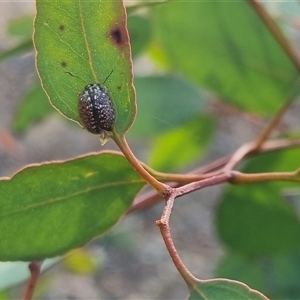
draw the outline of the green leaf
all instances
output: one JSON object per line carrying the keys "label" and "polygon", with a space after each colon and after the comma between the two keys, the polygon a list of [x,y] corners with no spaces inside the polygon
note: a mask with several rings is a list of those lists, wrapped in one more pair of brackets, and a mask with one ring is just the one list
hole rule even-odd
{"label": "green leaf", "polygon": [[[236,251],[252,255],[259,255],[276,254],[293,251],[300,248],[300,222],[296,212],[283,197],[283,189],[298,186],[298,184],[292,183],[257,183],[247,185],[230,187],[223,195],[218,209],[217,218],[217,226],[221,239],[231,248]],[[299,167],[299,161],[300,149],[286,149],[263,154],[248,160],[242,172],[249,173],[272,172],[285,172],[293,171]]]}
{"label": "green leaf", "polygon": [[130,134],[137,137],[152,136],[162,133],[179,125],[198,115],[202,110],[204,102],[204,98],[197,89],[190,84],[183,80],[175,77],[167,76],[147,76],[145,77],[136,77],[134,82],[136,87],[139,111],[135,122],[130,130]]}
{"label": "green leaf", "polygon": [[24,39],[31,39],[33,32],[33,23],[34,17],[29,15],[25,16],[23,16],[19,18],[15,19],[14,19],[8,24],[8,28],[7,29],[8,33],[12,35],[13,36],[20,37]]}
{"label": "green leaf", "polygon": [[4,261],[27,260],[39,260],[63,254],[69,250],[83,245],[93,238],[104,233],[114,225],[124,214],[131,204],[136,194],[145,183],[132,168],[123,156],[115,153],[100,153],[84,157],[80,157],[69,161],[48,163],[29,166],[18,173],[11,178],[0,181],[0,230],[1,234],[0,245],[0,260]]}
{"label": "green leaf", "polygon": [[247,159],[247,164],[244,168],[244,172],[250,173],[269,172],[289,172],[294,171],[300,167],[300,163],[299,159],[300,153],[300,148],[292,148],[288,149],[283,149],[275,151],[264,153],[258,156]]}
{"label": "green leaf", "polygon": [[133,58],[134,58],[140,54],[145,49],[151,38],[151,25],[149,19],[146,18],[138,15],[133,15],[128,18],[128,28]]}
{"label": "green leaf", "polygon": [[214,129],[214,123],[212,118],[204,115],[201,115],[190,120],[182,126],[174,128],[167,132],[158,136],[154,143],[150,152],[150,156],[149,163],[154,169],[168,171],[173,171],[187,165],[189,163],[195,163],[195,160],[200,159],[207,149],[212,138]]}
{"label": "green leaf", "polygon": [[13,129],[18,132],[25,132],[32,125],[36,122],[41,120],[46,117],[49,113],[53,113],[53,109],[49,102],[45,93],[40,84],[37,84],[31,88],[25,96],[18,108],[18,110],[15,116],[13,124]]}
{"label": "green leaf", "polygon": [[10,22],[7,29],[10,34],[19,38],[23,41],[20,42],[16,45],[8,49],[1,52],[0,53],[0,62],[11,57],[15,55],[19,55],[23,53],[28,51],[33,50],[32,36],[33,30],[33,16],[22,16],[21,18],[15,19]]}
{"label": "green leaf", "polygon": [[34,41],[37,52],[37,67],[43,85],[53,105],[66,117],[79,123],[78,104],[78,94],[83,91],[85,85],[92,83],[103,83],[109,74],[114,71],[105,84],[116,109],[116,117],[115,130],[121,134],[127,131],[134,119],[136,111],[135,102],[135,95],[132,82],[131,58],[129,40],[126,24],[126,16],[122,1],[101,1],[95,2],[71,0],[60,2],[56,1],[52,2],[37,0],[37,14],[35,22],[35,30]]}
{"label": "green leaf", "polygon": [[300,282],[300,266],[299,253],[289,253],[284,255],[274,256],[251,257],[235,253],[228,253],[220,262],[217,271],[217,276],[223,277],[244,282],[267,295],[273,299],[299,299],[300,293],[299,280]]}
{"label": "green leaf", "polygon": [[240,282],[223,279],[215,279],[211,280],[204,280],[201,282],[197,283],[191,288],[188,300],[222,300],[226,299],[235,300],[267,300],[267,298],[259,292],[249,288],[248,286]]}
{"label": "green leaf", "polygon": [[31,38],[23,41],[17,45],[10,48],[1,52],[0,53],[0,62],[11,57],[15,55],[18,55],[28,51],[33,50],[32,38],[31,40]]}
{"label": "green leaf", "polygon": [[[264,275],[267,271],[266,269],[265,273],[263,266],[269,258],[269,256],[260,257],[256,257],[248,256],[238,253],[229,252],[223,257],[219,263],[218,267],[216,271],[216,276],[223,278],[229,278],[227,279],[237,280],[241,281],[254,288],[267,294],[264,279]],[[273,275],[268,272],[268,275],[272,276]]]}
{"label": "green leaf", "polygon": [[278,254],[300,249],[300,223],[296,213],[281,195],[277,185],[268,183],[263,183],[259,184],[252,184],[241,186],[235,186],[228,189],[223,195],[217,211],[217,227],[221,240],[227,244],[233,250],[250,255],[259,255]]}
{"label": "green leaf", "polygon": [[269,115],[279,108],[288,96],[298,77],[298,71],[282,48],[247,1],[192,1],[184,2],[179,1],[171,1],[156,7],[154,24],[156,39],[165,52],[172,69],[178,70],[194,82],[212,91],[225,101],[241,108]]}

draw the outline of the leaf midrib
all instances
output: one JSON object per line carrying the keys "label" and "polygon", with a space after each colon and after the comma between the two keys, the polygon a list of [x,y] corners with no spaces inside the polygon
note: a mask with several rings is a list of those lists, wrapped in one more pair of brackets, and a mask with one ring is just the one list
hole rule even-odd
{"label": "leaf midrib", "polygon": [[104,184],[102,184],[75,192],[75,193],[68,194],[64,196],[62,196],[56,197],[51,199],[51,198],[45,201],[29,205],[20,209],[8,212],[9,213],[0,214],[1,219],[15,214],[22,213],[28,210],[54,204],[58,202],[66,200],[70,200],[77,196],[88,193],[92,191],[95,191],[111,187],[121,186],[130,184],[131,185],[139,185],[144,183],[145,182],[141,179],[135,179],[137,180],[124,181],[112,182]]}
{"label": "leaf midrib", "polygon": [[78,2],[79,6],[79,10],[80,22],[83,34],[84,41],[86,48],[86,49],[88,56],[88,63],[90,66],[93,77],[95,82],[98,83],[99,81],[95,72],[92,59],[92,55],[91,54],[89,45],[87,37],[86,30],[83,18],[82,7],[82,0],[79,0]]}

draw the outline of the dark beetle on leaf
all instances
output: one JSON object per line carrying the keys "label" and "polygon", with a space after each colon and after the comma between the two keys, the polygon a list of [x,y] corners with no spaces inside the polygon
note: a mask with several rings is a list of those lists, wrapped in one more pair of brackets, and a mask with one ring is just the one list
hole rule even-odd
{"label": "dark beetle on leaf", "polygon": [[87,85],[83,91],[80,95],[79,100],[79,115],[81,122],[82,126],[90,132],[94,134],[107,135],[105,132],[111,132],[115,121],[115,110],[112,102],[108,93],[107,89],[99,84],[96,83]]}

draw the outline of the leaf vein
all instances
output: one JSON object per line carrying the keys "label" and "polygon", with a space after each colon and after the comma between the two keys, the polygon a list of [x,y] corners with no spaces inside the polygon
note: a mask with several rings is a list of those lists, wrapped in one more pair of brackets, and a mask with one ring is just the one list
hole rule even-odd
{"label": "leaf vein", "polygon": [[74,193],[56,197],[51,199],[51,198],[39,203],[32,204],[22,208],[2,214],[0,214],[1,219],[15,214],[22,213],[25,211],[32,209],[35,209],[43,206],[55,204],[55,203],[66,200],[66,201],[72,199],[77,196],[94,191],[111,187],[115,187],[124,185],[133,184],[139,185],[144,183],[145,182],[141,179],[138,179],[134,180],[128,180],[115,182],[111,183],[102,184],[92,187],[87,188],[83,190],[78,191]]}

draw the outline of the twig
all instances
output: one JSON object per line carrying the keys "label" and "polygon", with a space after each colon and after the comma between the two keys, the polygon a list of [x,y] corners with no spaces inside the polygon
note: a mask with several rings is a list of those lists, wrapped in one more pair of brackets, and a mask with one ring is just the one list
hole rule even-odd
{"label": "twig", "polygon": [[[198,280],[187,268],[184,264],[179,255],[172,240],[169,223],[174,202],[176,198],[202,188],[226,182],[237,183],[241,183],[262,181],[287,180],[300,181],[299,175],[300,169],[294,172],[288,173],[273,173],[251,174],[243,174],[232,170],[245,156],[259,152],[263,149],[265,144],[271,133],[278,124],[287,108],[292,101],[288,100],[254,142],[244,145],[235,152],[223,168],[223,173],[201,175],[202,180],[195,181],[176,188],[172,188],[168,196],[165,197],[166,203],[161,218],[156,223],[159,227],[167,249],[177,269],[189,287],[190,287]],[[248,0],[250,4],[254,7],[278,41],[287,52],[300,72],[300,65],[296,57],[276,26],[272,21],[265,13],[263,9],[253,0]],[[150,170],[150,171],[157,179],[175,181],[179,184],[186,180],[195,180],[197,176],[172,174],[166,174],[160,173]],[[148,195],[148,199],[155,201],[156,199]],[[146,200],[142,203],[145,204]],[[204,179],[204,177],[209,177]]]}
{"label": "twig", "polygon": [[159,181],[154,177],[147,171],[145,169],[138,159],[136,158],[130,148],[124,135],[120,135],[116,132],[113,132],[113,138],[116,143],[134,169],[138,172],[145,181],[154,188],[155,188],[158,193],[159,194],[164,198],[169,197],[167,196],[171,193],[172,189],[171,187]]}
{"label": "twig", "polygon": [[187,268],[181,259],[177,251],[171,236],[171,233],[169,223],[175,198],[182,196],[199,189],[209,186],[226,182],[235,183],[248,183],[268,181],[296,181],[300,182],[300,168],[294,172],[267,173],[255,174],[244,174],[239,172],[233,171],[228,175],[226,174],[221,174],[196,182],[195,182],[173,189],[172,193],[167,200],[160,220],[155,223],[159,226],[162,236],[168,251],[177,269],[189,287],[191,287],[195,282],[199,281]]}
{"label": "twig", "polygon": [[[262,145],[262,147],[256,153],[250,152],[246,153],[249,148],[251,148],[251,144],[245,144],[239,149],[231,156],[227,156],[217,160],[211,163],[206,166],[193,170],[191,174],[214,171],[223,166],[230,160],[230,158],[236,155],[236,157],[231,159],[238,162],[245,152],[247,156],[251,155],[258,154],[290,148],[300,146],[300,139],[294,140],[287,140],[283,139],[281,140],[268,141]],[[156,191],[151,191],[147,193],[137,197],[127,212],[128,213],[138,210],[147,208],[156,204],[162,200],[162,196],[158,195]],[[183,185],[182,183],[170,183],[170,187],[177,188]],[[227,174],[228,177],[230,177],[231,170]],[[163,175],[167,177],[167,174]]]}
{"label": "twig", "polygon": [[157,221],[156,220],[156,224],[159,228],[167,249],[174,263],[174,264],[185,281],[190,288],[196,280],[197,282],[197,279],[187,268],[181,259],[177,251],[172,239],[170,230],[169,221],[171,214],[172,208],[176,197],[176,193],[173,193],[169,199],[166,202],[161,219]]}
{"label": "twig", "polygon": [[272,34],[289,57],[294,65],[300,73],[300,63],[296,53],[288,41],[284,36],[276,24],[270,17],[263,7],[255,0],[248,0],[249,3],[260,17],[267,27]]}
{"label": "twig", "polygon": [[292,97],[290,97],[280,109],[265,128],[254,142],[249,143],[244,145],[241,147],[234,153],[229,161],[225,166],[223,170],[226,173],[230,173],[234,168],[235,167],[242,161],[242,159],[251,154],[258,153],[259,153],[264,144],[266,143],[273,130],[276,128],[280,121],[283,115],[286,111],[289,106],[292,102]]}
{"label": "twig", "polygon": [[[286,111],[292,102],[299,88],[299,78],[296,78],[292,84],[289,94],[284,104],[272,119],[268,125],[261,133],[255,141],[242,147],[233,155],[231,159],[224,168],[224,172],[229,173],[243,158],[251,153],[258,152],[259,150],[267,140],[282,118],[283,115]],[[260,17],[275,38],[289,57],[296,68],[300,73],[300,62],[295,52],[279,29],[275,23],[266,12],[262,6],[255,0],[248,0],[249,3]]]}
{"label": "twig", "polygon": [[176,189],[177,197],[179,197],[190,193],[197,190],[210,186],[215,185],[226,182],[229,180],[231,175],[229,174],[230,175],[223,173],[225,174],[222,174],[216,175],[206,179],[195,182],[179,187]]}
{"label": "twig", "polygon": [[192,173],[182,174],[168,173],[164,173],[153,171],[154,172],[149,172],[158,180],[164,182],[176,182],[182,184],[190,183],[208,178],[215,174],[219,174],[220,172],[221,171],[216,171],[212,173],[203,174],[201,173]]}
{"label": "twig", "polygon": [[287,99],[287,100],[285,103],[276,114],[272,119],[265,129],[264,129],[255,141],[254,150],[257,150],[262,147],[262,146],[267,140],[270,136],[273,130],[277,127],[283,116],[286,111],[292,102],[292,101],[294,94],[292,93],[293,95]]}
{"label": "twig", "polygon": [[256,145],[255,140],[254,142],[248,143],[243,145],[234,153],[229,161],[224,167],[223,169],[224,173],[225,173],[229,174],[235,166],[237,166],[242,160],[244,158],[248,155],[255,153],[259,149],[256,149]]}
{"label": "twig", "polygon": [[285,139],[281,139],[279,140],[267,141],[260,149],[260,153],[262,153],[280,150],[283,149],[298,147],[300,146],[300,139],[290,140]]}
{"label": "twig", "polygon": [[[189,180],[185,179],[181,176],[187,176],[188,174],[188,178],[191,178],[191,182],[192,181],[203,179],[208,177],[205,174],[214,172],[222,168],[230,159],[232,157],[227,155],[208,164],[204,166],[198,168],[188,173],[187,175],[180,174],[176,174],[159,172],[153,169],[146,165],[144,165],[144,168],[151,174],[156,178],[163,181],[169,181],[169,182],[173,181],[180,182],[180,181],[185,182]],[[193,178],[192,176],[193,174],[198,174]],[[202,178],[196,177],[198,176],[202,176]]]}
{"label": "twig", "polygon": [[24,300],[31,300],[33,296],[37,283],[40,273],[42,262],[40,261],[33,261],[29,263],[29,268],[31,275],[26,287],[25,293],[23,299]]}
{"label": "twig", "polygon": [[287,181],[300,182],[300,169],[297,170],[293,172],[281,172],[267,173],[247,174],[235,171],[232,171],[231,174],[229,181],[230,183],[239,184],[248,183],[278,181]]}
{"label": "twig", "polygon": [[[127,214],[131,213],[137,210],[142,210],[154,205],[158,203],[163,199],[155,190],[152,190],[148,192],[141,195],[136,198],[126,213]],[[175,187],[179,186],[179,184],[177,183],[170,183],[169,185],[174,188]]]}

